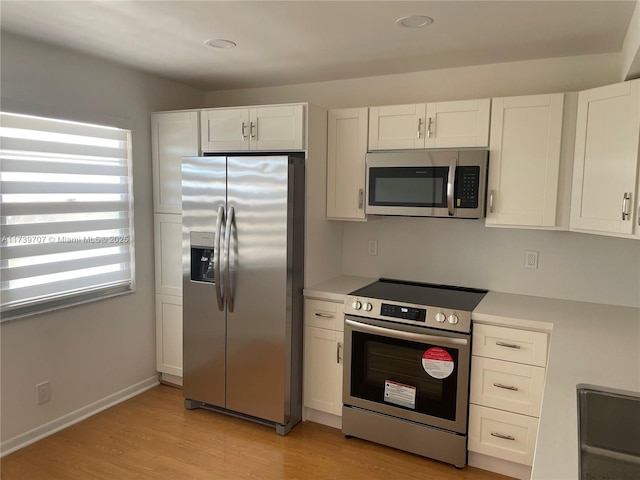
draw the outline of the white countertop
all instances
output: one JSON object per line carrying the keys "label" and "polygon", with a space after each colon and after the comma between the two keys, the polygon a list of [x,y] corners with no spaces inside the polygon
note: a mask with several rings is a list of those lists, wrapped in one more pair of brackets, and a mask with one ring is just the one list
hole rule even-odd
{"label": "white countertop", "polygon": [[377,280],[376,278],[372,278],[353,276],[339,276],[322,283],[305,288],[303,292],[305,298],[308,298],[340,302],[344,302],[345,296],[349,293],[367,285]]}
{"label": "white countertop", "polygon": [[583,383],[640,392],[640,309],[501,293],[489,292],[471,315],[474,321],[499,325],[507,325],[551,332],[549,359],[535,455],[531,480],[577,480],[579,476],[579,464],[577,428],[577,400],[576,385]]}

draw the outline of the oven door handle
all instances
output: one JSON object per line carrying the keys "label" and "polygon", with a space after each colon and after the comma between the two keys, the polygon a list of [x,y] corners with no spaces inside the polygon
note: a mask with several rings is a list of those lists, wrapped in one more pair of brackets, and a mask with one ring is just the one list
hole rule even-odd
{"label": "oven door handle", "polygon": [[357,329],[368,333],[384,335],[392,338],[415,341],[426,343],[427,342],[439,345],[458,347],[468,345],[468,339],[464,338],[453,338],[435,335],[428,335],[402,331],[380,327],[346,319],[345,323]]}

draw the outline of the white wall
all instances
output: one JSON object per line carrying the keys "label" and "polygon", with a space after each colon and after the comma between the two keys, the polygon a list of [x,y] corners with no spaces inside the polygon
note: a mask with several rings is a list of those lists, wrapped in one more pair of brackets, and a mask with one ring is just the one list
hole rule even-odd
{"label": "white wall", "polygon": [[[1,344],[1,439],[4,447],[15,437],[28,438],[29,433],[48,423],[122,391],[153,379],[156,375],[155,360],[152,187],[149,113],[153,111],[200,107],[204,100],[204,93],[175,83],[142,74],[83,55],[4,34],[2,38],[1,75],[2,108],[31,114],[58,115],[80,121],[115,121],[133,129],[133,187],[135,204],[136,268],[136,293],[4,323],[0,326]],[[51,402],[36,406],[36,384],[46,380],[51,384]]]}
{"label": "white wall", "polygon": [[621,65],[620,53],[560,58],[465,67],[334,81],[271,87],[207,92],[206,103],[207,107],[296,102],[309,102],[328,108],[339,108],[435,101],[459,100],[488,97],[574,91],[619,81]]}
{"label": "white wall", "polygon": [[[439,219],[386,218],[364,223],[344,222],[342,253],[343,274],[377,277],[381,276],[486,288],[490,290],[640,307],[640,241],[576,233],[484,228],[482,221]],[[350,107],[572,91],[618,82],[622,60],[620,54],[604,54],[468,67],[288,86],[207,92],[207,106],[243,105],[306,101],[330,108]],[[540,251],[539,270],[524,269],[524,252],[530,249]],[[367,239],[378,239],[378,256],[367,256]]]}

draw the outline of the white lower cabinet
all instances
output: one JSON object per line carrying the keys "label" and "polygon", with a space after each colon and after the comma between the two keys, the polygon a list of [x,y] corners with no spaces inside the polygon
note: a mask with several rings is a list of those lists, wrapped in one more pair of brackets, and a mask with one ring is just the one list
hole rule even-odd
{"label": "white lower cabinet", "polygon": [[471,403],[527,415],[538,417],[540,413],[545,374],[545,368],[486,358],[477,356],[473,358],[471,375],[474,380],[470,394]]}
{"label": "white lower cabinet", "polygon": [[470,404],[469,436],[468,445],[469,450],[510,461],[530,466],[532,465],[538,426],[538,418],[521,415],[482,406]]}
{"label": "white lower cabinet", "polygon": [[469,451],[527,466],[532,466],[546,372],[549,336],[546,332],[532,331],[494,325],[474,324],[473,330],[471,372],[468,447]]}
{"label": "white lower cabinet", "polygon": [[341,415],[342,403],[342,356],[343,332],[336,331],[313,327],[305,327],[305,337],[304,341],[305,355],[304,386],[304,403],[306,407],[336,415]]}
{"label": "white lower cabinet", "polygon": [[342,405],[343,353],[343,304],[336,302],[306,299],[304,305],[304,337],[303,402],[305,408],[341,417]]}
{"label": "white lower cabinet", "polygon": [[183,368],[182,341],[183,337],[182,322],[182,297],[170,295],[156,294],[156,358],[157,370],[162,373],[181,378]]}

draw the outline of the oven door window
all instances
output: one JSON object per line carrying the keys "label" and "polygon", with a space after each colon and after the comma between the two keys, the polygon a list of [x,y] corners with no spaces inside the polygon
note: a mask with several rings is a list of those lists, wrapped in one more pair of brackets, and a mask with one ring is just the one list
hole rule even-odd
{"label": "oven door window", "polygon": [[369,171],[369,205],[376,206],[400,206],[442,208],[447,207],[447,184],[449,167],[372,167]]}
{"label": "oven door window", "polygon": [[458,371],[458,349],[403,340],[354,331],[352,335],[351,378],[351,396],[448,420],[455,421],[456,417],[457,381]]}

